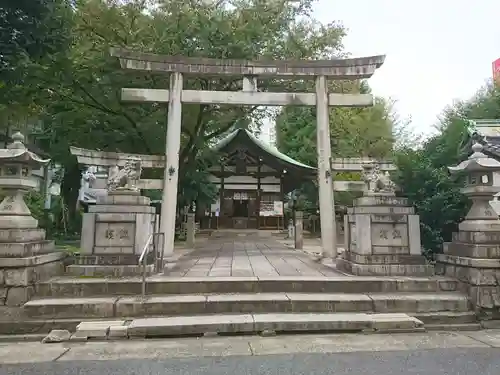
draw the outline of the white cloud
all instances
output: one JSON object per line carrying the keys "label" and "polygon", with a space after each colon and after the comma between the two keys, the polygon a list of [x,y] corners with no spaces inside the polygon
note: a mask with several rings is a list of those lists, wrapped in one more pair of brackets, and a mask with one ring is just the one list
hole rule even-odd
{"label": "white cloud", "polygon": [[417,1],[377,0],[318,0],[315,6],[315,17],[325,23],[335,20],[341,21],[349,30],[345,43],[346,50],[357,56],[380,54],[387,54],[386,62],[370,81],[375,94],[393,98],[398,101],[396,108],[402,117],[412,117],[414,126],[420,131],[429,132],[443,108],[455,99],[465,99],[470,97],[492,76],[492,61],[500,56],[500,23],[497,18],[500,13],[500,0],[482,0],[475,2],[468,0],[421,0]]}

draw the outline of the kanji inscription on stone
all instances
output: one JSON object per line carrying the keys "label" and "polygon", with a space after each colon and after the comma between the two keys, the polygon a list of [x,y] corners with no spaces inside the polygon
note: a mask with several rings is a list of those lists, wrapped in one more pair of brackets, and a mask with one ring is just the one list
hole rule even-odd
{"label": "kanji inscription on stone", "polygon": [[[135,226],[131,223],[111,223],[97,222],[95,232],[96,230],[95,240],[96,246],[110,247],[125,247],[134,246],[134,242]],[[123,253],[123,249],[119,251]]]}
{"label": "kanji inscription on stone", "polygon": [[372,244],[376,246],[408,246],[408,230],[406,224],[400,223],[396,224],[382,223],[372,223]]}
{"label": "kanji inscription on stone", "polygon": [[400,239],[402,238],[401,233],[398,229],[394,229],[392,233],[393,240],[394,239]]}
{"label": "kanji inscription on stone", "polygon": [[108,239],[114,239],[115,237],[115,235],[114,230],[111,229],[107,229],[105,232],[105,238]]}
{"label": "kanji inscription on stone", "polygon": [[119,234],[118,234],[120,239],[127,239],[129,238],[129,234],[128,230],[123,228],[119,230]]}

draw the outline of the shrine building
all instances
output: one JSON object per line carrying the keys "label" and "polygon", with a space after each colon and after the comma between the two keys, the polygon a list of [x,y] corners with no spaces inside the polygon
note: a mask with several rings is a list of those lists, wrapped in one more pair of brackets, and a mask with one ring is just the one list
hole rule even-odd
{"label": "shrine building", "polygon": [[200,229],[276,229],[285,227],[283,221],[284,198],[286,194],[300,187],[303,182],[316,178],[317,172],[316,168],[301,163],[280,152],[274,147],[260,140],[246,129],[237,129],[215,145],[214,151],[220,154],[220,163],[210,168],[211,182],[215,184],[219,191],[218,199],[209,207],[197,207],[197,220],[200,224]]}

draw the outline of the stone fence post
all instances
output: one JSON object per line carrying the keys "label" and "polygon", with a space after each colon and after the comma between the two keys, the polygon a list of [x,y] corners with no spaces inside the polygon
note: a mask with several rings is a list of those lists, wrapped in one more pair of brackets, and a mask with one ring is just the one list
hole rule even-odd
{"label": "stone fence post", "polygon": [[303,248],[303,212],[301,211],[295,211],[295,220],[294,241],[294,245],[295,249],[298,249],[302,250]]}
{"label": "stone fence post", "polygon": [[186,245],[190,248],[194,247],[195,243],[195,233],[196,229],[195,218],[195,214],[193,213],[189,213],[187,214],[186,233]]}

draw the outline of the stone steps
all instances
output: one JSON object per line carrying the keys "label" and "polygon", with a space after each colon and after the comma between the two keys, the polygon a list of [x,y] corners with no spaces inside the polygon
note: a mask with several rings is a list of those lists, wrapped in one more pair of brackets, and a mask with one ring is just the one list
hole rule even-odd
{"label": "stone steps", "polygon": [[[347,276],[329,277],[182,277],[178,278],[156,275],[147,278],[147,298],[141,296],[142,282],[140,278],[105,278],[61,277],[39,284],[36,291],[37,298],[26,303],[23,308],[25,319],[34,327],[41,324],[45,327],[72,329],[79,321],[120,320],[130,324],[130,335],[139,337],[199,334],[212,332],[229,333],[248,333],[268,330],[277,331],[360,331],[379,330],[373,322],[384,322],[391,329],[422,330],[424,324],[433,329],[444,329],[448,326],[458,329],[474,329],[477,325],[474,313],[469,310],[469,303],[466,296],[460,292],[458,281],[441,277],[424,278],[412,277],[351,277]],[[396,319],[391,323],[387,323],[388,317]]]}
{"label": "stone steps", "polygon": [[[351,277],[347,276],[331,277],[226,277],[183,277],[179,278],[160,276],[150,276],[147,281],[147,294],[151,295],[184,294],[215,294],[238,293],[392,293],[407,292],[423,293],[427,292],[438,293],[459,291],[457,280],[442,277],[424,278],[398,277]],[[85,297],[119,295],[137,295],[141,294],[142,283],[140,278],[123,278],[119,279],[101,278],[67,277],[59,277],[37,285],[36,295],[40,297]]]}
{"label": "stone steps", "polygon": [[406,314],[377,314],[355,313],[317,313],[303,314],[292,313],[288,314],[235,314],[206,316],[202,319],[198,316],[168,317],[134,319],[129,324],[127,330],[128,337],[132,338],[136,337],[142,338],[189,335],[200,335],[210,333],[225,334],[291,332],[313,332],[317,331],[340,332],[396,332],[401,331],[410,332],[423,330],[423,323],[417,319]]}
{"label": "stone steps", "polygon": [[446,326],[459,325],[478,324],[476,314],[472,311],[436,311],[432,312],[420,312],[410,314],[414,316],[425,323],[426,328],[433,326],[448,325]]}
{"label": "stone steps", "polygon": [[[174,316],[191,315],[269,313],[331,313],[335,312],[401,313],[421,314],[426,321],[433,322],[434,317],[439,324],[444,321],[431,314],[440,312],[467,313],[469,308],[467,297],[459,293],[442,293],[438,295],[431,293],[399,293],[395,294],[375,293],[368,294],[344,293],[247,293],[249,294],[165,295],[152,295],[144,299],[140,296],[123,296],[64,298],[46,298],[31,300],[24,305],[24,312],[30,318],[59,319],[82,318],[122,318],[152,316]],[[450,318],[447,314],[443,318]]]}

